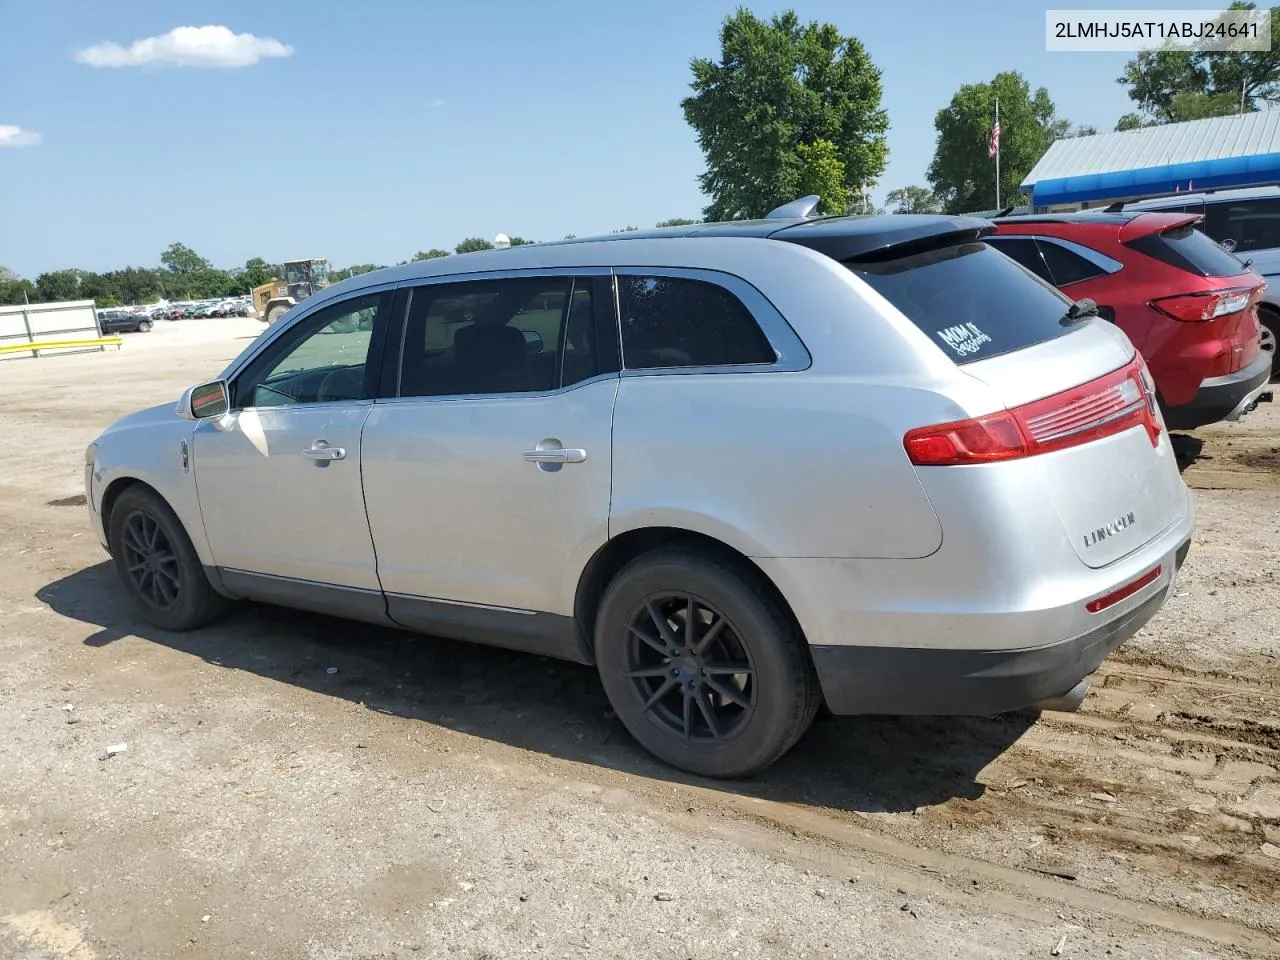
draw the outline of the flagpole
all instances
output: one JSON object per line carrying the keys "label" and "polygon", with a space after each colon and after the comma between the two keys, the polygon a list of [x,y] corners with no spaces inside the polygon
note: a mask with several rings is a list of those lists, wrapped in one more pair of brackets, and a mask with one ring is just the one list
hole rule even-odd
{"label": "flagpole", "polygon": [[[1001,209],[1000,196],[1000,147],[998,135],[995,144],[995,206],[997,210]],[[999,127],[999,103],[997,98],[995,102],[995,124],[997,131]]]}

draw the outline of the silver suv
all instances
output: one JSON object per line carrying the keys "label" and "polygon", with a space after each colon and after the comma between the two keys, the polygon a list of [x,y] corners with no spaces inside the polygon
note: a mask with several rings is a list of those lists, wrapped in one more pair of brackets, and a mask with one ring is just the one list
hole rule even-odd
{"label": "silver suv", "polygon": [[1246,262],[1267,280],[1268,286],[1257,308],[1261,328],[1261,348],[1272,355],[1272,381],[1280,380],[1280,361],[1277,357],[1277,343],[1280,339],[1280,186],[1266,186],[1194,193],[1183,193],[1119,204],[1123,209],[1197,213],[1205,217],[1198,226],[1207,235]]}
{"label": "silver suv", "polygon": [[112,425],[86,450],[85,479],[92,522],[140,616],[163,629],[188,630],[211,621],[231,599],[248,598],[596,665],[616,714],[638,741],[664,761],[699,774],[736,777],[764,769],[798,741],[823,703],[835,714],[988,714],[1029,707],[1074,709],[1099,663],[1152,617],[1169,596],[1192,535],[1193,512],[1142,361],[1125,335],[981,241],[989,221],[944,216],[781,217],[504,249],[413,263],[349,279],[311,297],[244,351],[216,380],[190,388],[179,402],[136,413]]}

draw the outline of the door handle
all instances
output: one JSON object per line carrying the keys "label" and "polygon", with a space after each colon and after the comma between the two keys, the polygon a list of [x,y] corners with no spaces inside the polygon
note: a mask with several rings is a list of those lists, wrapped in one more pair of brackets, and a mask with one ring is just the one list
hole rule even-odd
{"label": "door handle", "polygon": [[324,440],[315,440],[310,448],[302,451],[301,456],[306,459],[318,461],[333,461],[345,459],[346,453],[344,448],[331,446]]}
{"label": "door handle", "polygon": [[564,448],[555,448],[551,449],[538,449],[527,451],[523,454],[524,459],[529,462],[544,464],[555,464],[578,463],[584,462],[587,458],[587,453],[584,449]]}

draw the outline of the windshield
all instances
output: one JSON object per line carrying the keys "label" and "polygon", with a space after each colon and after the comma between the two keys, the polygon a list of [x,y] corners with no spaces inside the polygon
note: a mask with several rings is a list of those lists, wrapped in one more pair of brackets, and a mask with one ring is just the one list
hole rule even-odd
{"label": "windshield", "polygon": [[289,263],[284,265],[284,278],[286,283],[290,285],[306,282],[309,278],[309,264],[304,262],[302,263]]}
{"label": "windshield", "polygon": [[850,269],[890,302],[959,365],[1014,351],[1067,334],[1072,329],[1059,323],[1072,301],[1009,257],[980,241],[932,250],[890,261],[850,264]]}

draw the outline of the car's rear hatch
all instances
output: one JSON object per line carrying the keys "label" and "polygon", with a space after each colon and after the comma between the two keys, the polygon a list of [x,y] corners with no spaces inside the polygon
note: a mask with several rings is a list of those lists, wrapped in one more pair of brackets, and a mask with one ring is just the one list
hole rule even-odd
{"label": "car's rear hatch", "polygon": [[1152,298],[1149,305],[1168,318],[1190,325],[1185,330],[1196,342],[1214,345],[1215,353],[1209,360],[1208,376],[1219,376],[1237,372],[1256,360],[1260,347],[1256,306],[1266,286],[1265,279],[1198,229],[1201,215],[1147,213],[1134,217],[1119,230],[1119,241],[1136,252],[1174,268],[1181,280],[1171,284],[1167,295]]}
{"label": "car's rear hatch", "polygon": [[1103,567],[1141,547],[1182,517],[1186,508],[1185,491],[1154,400],[1154,390],[1144,365],[1123,333],[1103,320],[1068,316],[1072,301],[1006,256],[978,241],[916,251],[899,259],[883,254],[846,264],[904,314],[968,375],[986,385],[1005,410],[989,416],[911,430],[903,441],[918,470],[998,469],[1002,461],[1031,460],[1075,554],[1089,567]]}

